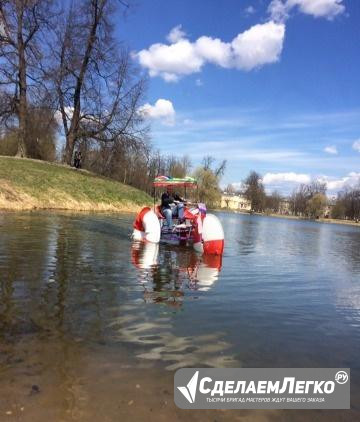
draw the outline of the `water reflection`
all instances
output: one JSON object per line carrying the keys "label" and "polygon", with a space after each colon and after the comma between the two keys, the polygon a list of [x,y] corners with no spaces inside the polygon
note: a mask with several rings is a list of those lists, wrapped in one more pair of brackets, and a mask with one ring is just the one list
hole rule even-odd
{"label": "water reflection", "polygon": [[[35,213],[0,213],[0,391],[0,415],[11,409],[14,419],[43,421],[141,419],[136,412],[145,404],[144,395],[152,396],[151,408],[155,409],[160,399],[169,400],[169,395],[161,396],[164,387],[171,392],[173,376],[157,368],[176,369],[182,367],[212,366],[217,367],[351,367],[352,412],[342,413],[344,420],[358,420],[360,381],[358,354],[360,347],[360,231],[355,228],[232,214],[220,214],[227,238],[224,259],[200,257],[191,249],[148,244],[132,245],[128,237],[133,216]],[[335,420],[339,413],[295,413],[282,415],[288,421],[295,415],[297,419]],[[39,385],[40,393],[32,396],[30,392],[32,384]],[[147,408],[140,416],[147,419],[150,412]],[[179,414],[173,409],[167,420]],[[123,417],[124,408],[134,413]],[[133,393],[138,390],[138,400]]]}
{"label": "water reflection", "polygon": [[[172,312],[184,311],[185,303],[199,302],[199,295],[215,286],[221,267],[221,259],[203,258],[190,249],[173,248],[150,244],[132,245],[126,235],[131,219],[106,216],[61,215],[57,214],[38,213],[32,214],[9,214],[2,216],[4,224],[1,228],[0,245],[0,339],[10,345],[4,362],[5,367],[12,364],[8,357],[19,357],[20,351],[11,345],[14,340],[19,341],[24,337],[36,345],[48,339],[67,350],[69,345],[128,345],[139,348],[130,355],[154,364],[161,355],[168,368],[191,364],[225,365],[232,360],[222,352],[232,346],[217,332],[203,334],[201,328],[191,335],[183,335],[181,321],[174,320]],[[59,372],[68,373],[66,361],[59,356]],[[51,356],[42,356],[41,360],[46,362]],[[45,348],[41,347],[42,353],[47,353]]]}
{"label": "water reflection", "polygon": [[[118,332],[117,339],[121,341],[141,346],[142,350],[137,353],[136,357],[153,362],[161,361],[166,364],[166,369],[173,370],[185,366],[195,366],[200,363],[205,366],[229,366],[235,363],[231,355],[224,352],[232,346],[222,338],[223,334],[213,330],[211,334],[181,335],[176,331],[181,331],[176,327],[173,314],[168,312],[160,313],[152,313],[149,319],[149,307],[141,308],[136,299],[133,304],[129,304],[123,307],[124,314],[116,318],[110,325],[111,329]],[[181,310],[184,305],[198,300],[196,293],[206,292],[213,287],[218,278],[222,263],[222,257],[216,256],[201,256],[191,249],[152,244],[152,243],[132,243],[131,250],[131,260],[137,271],[137,281],[143,288],[143,300],[145,304],[156,304],[165,305],[167,309],[173,312]]]}
{"label": "water reflection", "polygon": [[4,356],[0,353],[1,369],[11,367],[17,359],[29,359],[19,355],[18,343],[31,338],[41,361],[47,362],[54,358],[40,345],[45,341],[54,342],[64,353],[56,364],[60,370],[68,371],[66,360],[77,365],[72,354],[64,351],[80,344],[86,350],[96,345],[129,351],[124,359],[128,365],[158,365],[162,363],[169,369],[189,365],[238,366],[242,364],[256,366],[356,366],[360,340],[359,328],[360,302],[360,231],[356,228],[251,216],[220,214],[225,229],[226,247],[224,258],[199,256],[192,249],[150,244],[132,244],[128,237],[133,217],[109,215],[32,214],[0,214],[0,342],[9,349]]}
{"label": "water reflection", "polygon": [[162,301],[170,298],[175,300],[184,296],[184,289],[188,288],[192,290],[205,291],[210,290],[217,280],[222,266],[222,256],[210,255],[199,255],[192,248],[181,249],[181,248],[142,242],[134,242],[131,249],[132,263],[138,269],[139,281],[144,285],[145,291],[145,297],[154,301]]}

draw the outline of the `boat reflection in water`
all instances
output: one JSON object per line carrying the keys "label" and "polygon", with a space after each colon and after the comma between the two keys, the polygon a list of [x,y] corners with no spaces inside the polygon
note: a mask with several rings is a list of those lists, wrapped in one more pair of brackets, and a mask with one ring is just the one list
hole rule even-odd
{"label": "boat reflection in water", "polygon": [[199,255],[194,250],[188,249],[174,248],[168,246],[151,243],[138,242],[132,244],[132,262],[139,272],[139,281],[144,287],[144,300],[149,303],[165,303],[171,306],[181,306],[184,296],[184,292],[188,289],[195,291],[206,291],[210,289],[218,279],[222,264],[222,256],[212,255]]}
{"label": "boat reflection in water", "polygon": [[[141,351],[135,353],[136,358],[140,359],[148,365],[152,362],[162,362],[167,370],[175,370],[182,367],[195,367],[201,365],[212,367],[229,367],[237,365],[233,356],[229,351],[231,344],[224,340],[224,332],[213,329],[211,333],[203,333],[201,319],[198,314],[198,322],[194,323],[192,308],[197,307],[197,303],[203,293],[205,298],[208,292],[217,282],[222,263],[222,256],[199,255],[192,249],[152,243],[139,242],[132,244],[131,257],[138,274],[137,281],[143,291],[142,306],[135,297],[133,302],[122,308],[122,314],[116,317],[111,324],[112,329],[118,332],[117,340],[141,347]],[[161,304],[163,308],[156,306],[147,306],[147,304]],[[175,314],[181,311],[181,318],[177,318]]]}

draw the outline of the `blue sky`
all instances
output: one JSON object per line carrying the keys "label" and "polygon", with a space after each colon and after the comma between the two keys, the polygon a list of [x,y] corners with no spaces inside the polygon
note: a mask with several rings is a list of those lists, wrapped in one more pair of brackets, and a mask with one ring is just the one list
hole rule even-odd
{"label": "blue sky", "polygon": [[356,184],[360,178],[360,0],[223,0],[180,0],[141,0],[123,23],[118,25],[118,36],[128,44],[141,68],[149,77],[148,92],[144,112],[151,123],[152,143],[164,153],[179,155],[188,154],[196,166],[202,157],[209,154],[220,160],[227,159],[228,165],[222,184],[241,182],[250,170],[254,169],[262,173],[268,191],[276,188],[287,194],[297,183],[317,178],[328,182],[329,193],[334,193],[346,184]]}

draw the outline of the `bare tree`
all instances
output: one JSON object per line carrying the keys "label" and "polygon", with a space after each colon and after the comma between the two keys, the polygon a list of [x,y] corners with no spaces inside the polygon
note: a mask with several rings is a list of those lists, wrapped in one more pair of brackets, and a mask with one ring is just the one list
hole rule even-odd
{"label": "bare tree", "polygon": [[307,202],[307,216],[310,218],[318,218],[322,216],[323,216],[325,208],[327,204],[327,200],[326,196],[322,193],[315,193]]}
{"label": "bare tree", "polygon": [[326,192],[326,184],[318,181],[314,181],[308,184],[300,184],[293,192],[290,198],[290,209],[294,215],[307,216],[309,215],[309,210],[308,203],[315,195],[320,194],[325,196]]}
{"label": "bare tree", "polygon": [[310,198],[314,196],[316,194],[321,194],[325,195],[326,193],[327,187],[326,183],[325,183],[315,180],[316,181],[312,181],[310,184],[306,185],[306,189],[308,197]]}
{"label": "bare tree", "polygon": [[76,3],[77,9],[71,4],[67,14],[63,20],[59,21],[54,42],[60,46],[55,53],[55,63],[53,71],[55,86],[58,98],[58,105],[61,115],[66,141],[64,161],[70,165],[76,143],[87,141],[95,141],[99,143],[132,142],[141,142],[147,130],[142,125],[143,116],[138,112],[145,87],[144,79],[139,78],[128,51],[121,50],[113,35],[113,26],[111,18],[115,11],[115,2],[110,0],[82,0]]}
{"label": "bare tree", "polygon": [[235,188],[232,184],[228,184],[226,188],[225,187],[225,191],[227,194],[234,195],[236,193],[236,189]]}
{"label": "bare tree", "polygon": [[290,208],[292,213],[297,216],[304,216],[306,212],[306,206],[308,197],[307,194],[307,189],[305,184],[301,184],[295,189],[294,189],[290,197]]}
{"label": "bare tree", "polygon": [[42,30],[48,26],[49,21],[53,15],[51,0],[0,0],[0,85],[2,89],[0,93],[0,120],[6,124],[18,125],[18,148],[17,155],[22,157],[27,156],[27,137],[28,101],[28,91],[41,87],[41,82],[38,77],[38,73],[41,69],[42,53],[39,40]]}
{"label": "bare tree", "polygon": [[224,174],[225,173],[227,161],[225,160],[223,160],[214,171],[216,177],[220,179]]}
{"label": "bare tree", "polygon": [[202,166],[205,171],[206,171],[210,170],[212,166],[215,161],[215,158],[209,155],[208,155],[204,157],[202,161]]}
{"label": "bare tree", "polygon": [[266,209],[275,213],[277,213],[279,212],[282,199],[282,198],[280,194],[277,190],[274,190],[270,195],[266,195],[265,203],[265,207]]}
{"label": "bare tree", "polygon": [[226,160],[223,160],[214,170],[212,167],[215,162],[215,158],[209,155],[208,155],[203,158],[202,163],[202,168],[206,171],[212,171],[215,175],[216,177],[221,178],[223,175],[225,171],[226,167]]}
{"label": "bare tree", "polygon": [[210,156],[205,156],[202,161],[202,165],[195,169],[194,176],[197,181],[198,185],[198,195],[201,202],[206,202],[209,207],[218,207],[221,203],[221,195],[220,182],[221,178],[224,173],[226,165],[226,161],[221,162],[218,167],[212,168],[216,160]]}
{"label": "bare tree", "polygon": [[264,210],[265,202],[265,192],[264,187],[262,181],[261,175],[254,171],[251,171],[243,183],[244,185],[244,194],[247,199],[251,202],[251,207],[252,211],[260,212]]}
{"label": "bare tree", "polygon": [[190,158],[188,155],[184,155],[181,159],[181,165],[183,169],[184,176],[186,176],[189,174],[192,167],[192,163]]}
{"label": "bare tree", "polygon": [[345,218],[358,221],[360,218],[360,183],[358,183],[357,186],[351,187],[349,186],[345,187],[343,191],[339,192],[336,201],[334,208],[332,213],[334,218]]}

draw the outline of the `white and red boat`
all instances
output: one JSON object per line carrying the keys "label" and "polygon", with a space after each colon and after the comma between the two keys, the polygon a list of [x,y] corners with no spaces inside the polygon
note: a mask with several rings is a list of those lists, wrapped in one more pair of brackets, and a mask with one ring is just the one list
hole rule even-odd
{"label": "white and red boat", "polygon": [[156,205],[155,192],[155,188],[181,188],[185,191],[190,188],[197,189],[197,184],[196,180],[190,177],[182,178],[172,178],[165,176],[159,176],[153,181],[154,191],[154,204],[153,209],[149,207],[144,207],[138,214],[133,225],[134,228],[132,236],[134,240],[148,242],[157,243],[162,242],[172,244],[191,246],[198,252],[208,255],[222,255],[224,248],[224,232],[220,221],[214,214],[208,213],[205,204],[201,203],[184,203],[184,216],[183,221],[179,222],[175,217],[174,222],[174,226],[169,228],[165,223],[165,218],[162,213],[160,205]]}

